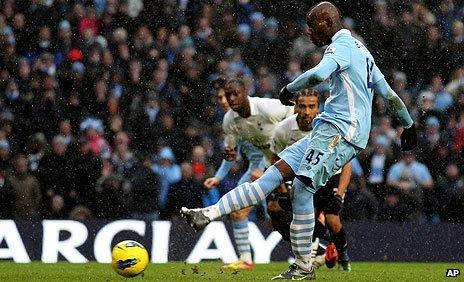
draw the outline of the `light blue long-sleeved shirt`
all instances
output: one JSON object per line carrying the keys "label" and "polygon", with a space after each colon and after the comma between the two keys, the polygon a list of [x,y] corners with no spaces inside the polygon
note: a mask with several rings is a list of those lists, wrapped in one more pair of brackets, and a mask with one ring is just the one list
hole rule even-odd
{"label": "light blue long-sleeved shirt", "polygon": [[412,180],[416,179],[423,182],[432,180],[432,177],[426,165],[423,164],[416,161],[408,165],[405,161],[400,161],[391,167],[388,173],[387,180],[398,181],[402,179],[408,180]]}
{"label": "light blue long-sleeved shirt", "polygon": [[368,141],[371,125],[372,103],[374,90],[383,97],[395,113],[397,117],[405,128],[412,126],[413,122],[404,104],[398,96],[389,86],[370,53],[365,46],[351,35],[350,31],[342,29],[332,37],[332,43],[328,46],[320,63],[315,67],[305,72],[286,87],[290,92],[294,92],[313,87],[329,78],[331,93],[324,106],[324,110],[318,117],[314,119],[313,123],[324,121],[332,123],[342,132],[345,140],[358,147],[365,148]]}

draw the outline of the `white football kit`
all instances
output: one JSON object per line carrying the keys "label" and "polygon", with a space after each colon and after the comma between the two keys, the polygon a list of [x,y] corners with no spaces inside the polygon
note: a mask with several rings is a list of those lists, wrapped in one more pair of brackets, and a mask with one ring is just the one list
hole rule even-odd
{"label": "white football kit", "polygon": [[248,97],[250,104],[251,116],[247,118],[240,117],[239,114],[231,110],[226,113],[223,120],[223,128],[225,135],[225,148],[236,148],[239,140],[246,140],[263,152],[265,165],[270,166],[270,158],[272,154],[270,149],[271,145],[271,141],[275,128],[279,122],[292,115],[293,115],[293,106],[283,106],[280,101],[276,99],[272,99],[255,97]]}
{"label": "white football kit", "polygon": [[279,123],[275,128],[271,143],[271,148],[270,148],[273,153],[278,154],[286,148],[294,143],[299,140],[309,135],[310,131],[302,131],[299,127],[296,119],[297,113],[288,117]]}

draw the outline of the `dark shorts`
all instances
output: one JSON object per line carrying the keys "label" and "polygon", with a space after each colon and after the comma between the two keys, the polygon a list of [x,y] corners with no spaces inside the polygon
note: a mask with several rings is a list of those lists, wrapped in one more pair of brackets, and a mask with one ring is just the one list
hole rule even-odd
{"label": "dark shorts", "polygon": [[321,188],[315,193],[314,198],[314,206],[317,212],[322,212],[325,214],[331,214],[338,215],[339,213],[337,207],[333,205],[334,193],[334,188],[338,187],[339,180],[340,178],[340,174],[336,174],[330,179],[325,186]]}
{"label": "dark shorts", "polygon": [[[291,208],[291,202],[289,193],[283,194],[281,193],[279,194],[275,191],[268,196],[267,201],[278,201],[280,206],[285,210],[276,212],[268,211],[270,217],[271,217],[273,228],[280,233],[285,240],[290,241],[290,225],[293,218],[293,214]],[[339,215],[335,207],[331,203],[334,196],[333,193],[334,193],[333,189],[338,186],[340,175],[341,174],[337,174],[330,179],[325,186],[318,189],[314,196],[314,206],[317,212],[324,212],[324,214],[332,214]]]}

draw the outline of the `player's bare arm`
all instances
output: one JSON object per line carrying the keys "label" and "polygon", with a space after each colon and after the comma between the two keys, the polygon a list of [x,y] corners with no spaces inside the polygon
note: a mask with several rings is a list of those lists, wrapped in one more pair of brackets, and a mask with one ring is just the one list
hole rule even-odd
{"label": "player's bare arm", "polygon": [[350,182],[351,178],[352,171],[352,167],[351,162],[350,162],[343,166],[336,194],[340,196],[343,199],[347,188]]}

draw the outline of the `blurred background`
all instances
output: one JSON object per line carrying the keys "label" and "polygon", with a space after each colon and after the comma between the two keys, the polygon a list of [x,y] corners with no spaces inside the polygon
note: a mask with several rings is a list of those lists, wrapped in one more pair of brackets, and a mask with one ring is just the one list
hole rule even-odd
{"label": "blurred background", "polygon": [[[207,190],[201,185],[204,179],[213,175],[223,156],[221,122],[224,114],[216,102],[213,81],[222,75],[243,77],[250,89],[250,96],[276,98],[281,87],[318,63],[324,51],[313,45],[305,33],[305,12],[317,1],[221,0],[126,0],[90,0],[86,1],[46,0],[15,1],[3,0],[0,6],[0,218],[27,219],[45,218],[86,220],[92,218],[115,219],[120,218],[171,219],[180,206],[195,207],[210,204],[234,186],[246,166],[246,160],[238,161],[232,172],[217,189]],[[345,197],[344,220],[374,219],[384,221],[409,221],[432,224],[449,221],[455,222],[464,220],[464,56],[464,1],[452,0],[430,1],[368,0],[362,1],[335,1],[342,13],[344,26],[369,48],[392,87],[403,99],[420,128],[420,146],[414,153],[402,154],[399,149],[398,122],[389,118],[388,110],[380,97],[374,97],[373,128],[369,145],[354,162],[353,180]],[[321,93],[320,106],[328,96],[328,84],[324,83],[316,89]]]}

